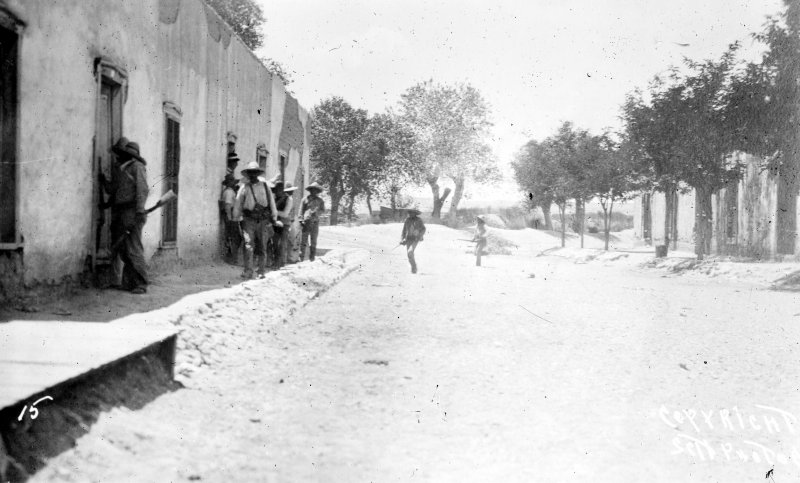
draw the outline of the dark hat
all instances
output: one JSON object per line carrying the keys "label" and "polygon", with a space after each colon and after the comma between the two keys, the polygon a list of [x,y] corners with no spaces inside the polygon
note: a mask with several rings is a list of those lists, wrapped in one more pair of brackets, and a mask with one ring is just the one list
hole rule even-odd
{"label": "dark hat", "polygon": [[122,156],[127,155],[136,159],[146,164],[146,161],[141,157],[140,152],[139,144],[135,142],[129,141],[125,137],[121,137],[118,141],[111,149],[118,155]]}
{"label": "dark hat", "polygon": [[116,154],[121,155],[126,154],[125,149],[129,142],[128,138],[123,136],[119,138],[117,142],[110,149]]}
{"label": "dark hat", "polygon": [[290,182],[286,182],[284,185],[284,192],[292,192],[296,190],[298,188],[295,186]]}
{"label": "dark hat", "polygon": [[323,190],[322,186],[315,182],[312,182],[310,185],[305,188],[308,192],[309,191],[317,190],[318,192],[322,192]]}
{"label": "dark hat", "polygon": [[231,174],[227,174],[224,179],[222,183],[223,185],[228,186],[232,186],[236,184],[237,184],[237,179]]}
{"label": "dark hat", "polygon": [[410,208],[406,210],[408,214],[413,214],[417,215],[421,214],[421,211],[419,209],[415,208]]}
{"label": "dark hat", "polygon": [[227,157],[227,161],[230,162],[238,162],[240,159],[236,153],[234,152],[230,152],[232,153],[228,153]]}
{"label": "dark hat", "polygon": [[480,215],[476,217],[477,222],[481,223],[485,223],[486,221],[483,216],[484,215]]}
{"label": "dark hat", "polygon": [[130,155],[140,161],[145,162],[145,161],[140,155],[140,151],[138,143],[132,141],[127,144],[125,149]]}
{"label": "dark hat", "polygon": [[247,176],[249,172],[256,171],[260,173],[264,173],[265,171],[259,165],[257,161],[250,161],[245,168],[241,170],[242,174]]}

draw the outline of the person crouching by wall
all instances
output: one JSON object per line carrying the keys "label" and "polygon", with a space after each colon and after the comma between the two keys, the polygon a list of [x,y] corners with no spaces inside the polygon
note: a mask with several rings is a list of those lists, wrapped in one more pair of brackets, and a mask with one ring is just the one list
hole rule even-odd
{"label": "person crouching by wall", "polygon": [[243,279],[249,279],[253,278],[253,257],[257,258],[257,276],[262,279],[265,275],[267,254],[266,249],[268,240],[273,236],[273,225],[281,228],[282,224],[278,219],[276,207],[272,192],[266,181],[259,177],[265,173],[256,161],[251,161],[243,171],[242,169],[243,180],[236,197],[233,214],[234,219],[242,219],[241,224],[245,250]]}
{"label": "person crouching by wall", "polygon": [[400,244],[406,245],[407,257],[411,267],[411,273],[417,273],[417,267],[415,257],[415,250],[419,242],[423,240],[426,229],[424,224],[418,215],[421,213],[418,209],[412,208],[407,210],[408,216],[404,223]]}
{"label": "person crouching by wall", "polygon": [[145,204],[149,193],[146,170],[146,160],[140,156],[139,145],[122,137],[111,149],[116,155],[116,170],[112,180],[108,180],[100,173],[100,180],[111,199],[112,220],[110,225],[112,244],[112,261],[118,257],[124,265],[122,272],[122,288],[136,294],[146,294],[148,284],[147,265],[144,255],[142,240],[142,231],[147,219]]}
{"label": "person crouching by wall", "polygon": [[273,257],[273,268],[279,269],[285,265],[287,258],[287,250],[289,243],[289,233],[292,221],[290,217],[293,206],[293,199],[292,195],[296,188],[290,183],[285,183],[279,178],[275,181],[273,190],[278,218],[283,225],[275,228],[272,240]]}
{"label": "person crouching by wall", "polygon": [[319,227],[319,216],[325,212],[325,206],[324,202],[319,196],[323,189],[320,185],[315,182],[305,188],[310,194],[303,200],[300,213],[302,230],[300,254],[300,261],[303,261],[308,243],[310,237],[309,258],[310,262],[315,260]]}

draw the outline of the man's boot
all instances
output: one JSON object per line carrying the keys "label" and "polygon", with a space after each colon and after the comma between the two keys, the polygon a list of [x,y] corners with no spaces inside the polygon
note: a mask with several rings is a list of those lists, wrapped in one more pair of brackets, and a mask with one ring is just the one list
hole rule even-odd
{"label": "man's boot", "polygon": [[315,259],[315,257],[316,247],[310,247],[309,250],[309,261],[313,262]]}

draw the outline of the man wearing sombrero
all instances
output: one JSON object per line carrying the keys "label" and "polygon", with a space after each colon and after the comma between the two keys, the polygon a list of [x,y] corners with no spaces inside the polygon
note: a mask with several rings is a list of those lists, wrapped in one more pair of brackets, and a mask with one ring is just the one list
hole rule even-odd
{"label": "man wearing sombrero", "polygon": [[324,202],[318,195],[324,190],[318,183],[314,182],[305,188],[310,194],[303,200],[301,210],[301,222],[302,229],[300,255],[300,261],[303,261],[308,243],[310,237],[309,261],[315,261],[317,241],[319,230],[319,216],[325,212],[325,207]]}
{"label": "man wearing sombrero", "polygon": [[266,251],[267,243],[273,234],[273,225],[281,227],[282,223],[278,220],[276,207],[272,192],[266,181],[260,177],[265,173],[256,161],[252,161],[241,171],[244,183],[240,187],[236,197],[233,215],[234,219],[242,219],[241,224],[245,250],[243,278],[248,279],[253,278],[253,257],[256,256],[258,267],[257,272],[258,278],[264,278],[266,267]]}
{"label": "man wearing sombrero", "polygon": [[400,244],[406,246],[408,260],[411,266],[411,273],[417,273],[417,267],[415,259],[415,250],[419,242],[423,240],[424,235],[426,231],[426,227],[422,221],[418,216],[421,212],[415,208],[407,209],[408,216],[404,223]]}
{"label": "man wearing sombrero", "polygon": [[112,180],[107,181],[101,172],[101,181],[110,197],[112,219],[110,228],[112,241],[112,259],[119,258],[124,265],[122,272],[122,288],[137,294],[145,294],[147,287],[147,266],[143,251],[142,232],[146,219],[145,203],[149,193],[146,171],[146,161],[141,156],[138,144],[122,136],[111,149],[116,155],[116,164]]}
{"label": "man wearing sombrero", "polygon": [[283,179],[278,175],[273,180],[273,193],[279,220],[284,225],[281,227],[276,227],[272,240],[272,248],[273,268],[279,269],[286,263],[287,251],[291,221],[290,217],[293,206],[293,200],[292,196],[296,188],[289,182],[284,183]]}

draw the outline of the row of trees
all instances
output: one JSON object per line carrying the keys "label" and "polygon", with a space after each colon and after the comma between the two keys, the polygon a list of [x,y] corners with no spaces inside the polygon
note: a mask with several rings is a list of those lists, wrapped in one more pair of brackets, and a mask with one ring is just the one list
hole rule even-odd
{"label": "row of trees", "polygon": [[499,170],[487,142],[491,125],[489,107],[477,89],[467,84],[445,85],[427,81],[411,87],[402,94],[397,110],[370,115],[365,110],[355,108],[340,97],[330,97],[313,108],[311,161],[315,178],[325,185],[331,198],[331,224],[337,224],[342,200],[345,215],[353,216],[355,202],[364,199],[370,211],[374,200],[388,200],[392,209],[396,209],[403,190],[410,185],[429,184],[433,199],[432,217],[440,218],[443,205],[451,192],[449,188],[441,192],[439,181],[443,176],[452,179],[455,185],[449,215],[454,218],[468,180],[487,181],[499,178]]}
{"label": "row of trees", "polygon": [[[409,88],[401,97],[397,112],[389,111],[371,116],[364,110],[354,108],[339,96],[326,99],[314,108],[312,116],[312,164],[315,170],[314,175],[327,188],[332,201],[331,223],[337,223],[341,201],[345,202],[344,211],[352,217],[355,202],[364,198],[370,210],[373,199],[388,199],[393,209],[397,207],[403,189],[410,184],[429,184],[433,198],[432,217],[439,218],[444,204],[451,192],[449,187],[442,192],[438,182],[443,176],[452,179],[455,187],[451,203],[450,215],[454,217],[468,180],[487,181],[499,178],[497,166],[487,142],[491,125],[489,107],[477,89],[467,84],[443,85],[428,81]],[[263,11],[255,0],[206,0],[252,51],[262,47],[264,38],[262,28],[265,21]],[[291,73],[276,60],[262,56],[261,63],[288,86],[292,81]]]}
{"label": "row of trees", "polygon": [[557,132],[540,142],[531,140],[520,150],[512,164],[516,181],[528,192],[526,202],[529,208],[541,207],[547,229],[553,230],[550,208],[554,203],[558,209],[561,229],[562,247],[565,243],[567,204],[574,201],[577,224],[577,230],[581,235],[581,246],[583,246],[583,227],[586,202],[597,197],[604,212],[603,223],[606,250],[609,242],[610,222],[614,204],[630,196],[638,179],[632,175],[631,157],[626,155],[625,150],[607,134],[595,136],[584,130],[576,129],[570,122],[564,122]]}
{"label": "row of trees", "polygon": [[800,1],[785,0],[786,8],[781,16],[769,19],[763,31],[752,36],[767,47],[760,62],[743,62],[736,56],[741,45],[734,43],[717,59],[700,62],[685,59],[682,66],[670,69],[666,75],[656,76],[647,89],[636,90],[628,96],[621,110],[624,129],[618,133],[593,136],[566,123],[552,136],[540,143],[532,141],[521,150],[514,165],[517,182],[530,193],[529,203],[545,208],[554,202],[562,213],[567,200],[574,200],[578,217],[582,220],[581,209],[585,200],[597,196],[604,207],[635,192],[655,190],[666,194],[665,245],[675,230],[672,215],[678,192],[693,189],[695,193],[695,249],[698,259],[710,253],[712,232],[712,194],[740,178],[744,169],[734,152],[745,152],[763,157],[765,168],[781,174],[779,188],[788,193],[778,211],[779,221],[794,234],[795,200],[799,185],[797,163],[800,110],[798,86],[800,77]]}

